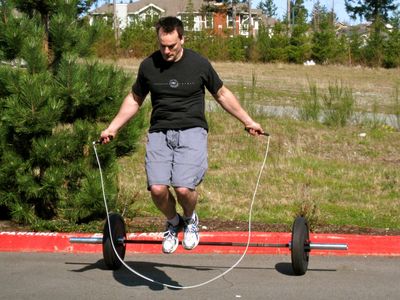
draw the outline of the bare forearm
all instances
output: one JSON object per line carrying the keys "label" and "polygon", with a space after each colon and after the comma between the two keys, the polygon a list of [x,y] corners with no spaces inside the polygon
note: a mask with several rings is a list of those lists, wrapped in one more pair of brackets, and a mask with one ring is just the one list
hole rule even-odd
{"label": "bare forearm", "polygon": [[103,138],[107,138],[110,136],[115,136],[121,127],[122,127],[132,118],[133,118],[138,111],[143,101],[139,96],[135,96],[130,92],[125,98],[117,114],[109,125],[107,129],[102,132],[101,137]]}
{"label": "bare forearm", "polygon": [[215,96],[213,95],[217,102],[229,113],[242,122],[245,127],[250,134],[256,136],[264,133],[264,131],[260,124],[259,124],[252,119],[247,112],[243,109],[235,95],[227,88],[224,86],[222,86]]}
{"label": "bare forearm", "polygon": [[219,91],[214,97],[221,106],[229,113],[240,121],[246,126],[254,122],[248,114],[242,107],[236,97],[230,90],[223,86]]}
{"label": "bare forearm", "polygon": [[134,99],[132,94],[130,92],[125,98],[121,106],[119,111],[110,124],[108,128],[113,131],[117,131],[124,125],[136,114],[139,109],[139,105],[138,104]]}

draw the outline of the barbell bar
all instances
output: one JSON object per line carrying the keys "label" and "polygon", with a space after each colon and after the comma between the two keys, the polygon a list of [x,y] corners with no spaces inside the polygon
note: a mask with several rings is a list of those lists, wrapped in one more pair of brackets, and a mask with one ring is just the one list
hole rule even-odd
{"label": "barbell bar", "polygon": [[[348,250],[348,244],[313,243],[311,242],[305,245],[305,250]],[[70,243],[83,244],[103,244],[103,237],[71,237],[69,240]],[[246,247],[248,243],[236,242],[220,242],[200,241],[198,245],[209,246],[223,246],[242,247]],[[132,240],[119,238],[121,239],[117,239],[117,244],[160,244],[163,242],[160,240],[152,240],[134,239]],[[282,244],[268,243],[249,243],[249,247],[260,247],[283,248],[287,248],[291,249],[291,242]]]}
{"label": "barbell bar", "polygon": [[[348,250],[347,244],[312,243],[309,238],[309,227],[306,218],[302,217],[297,217],[294,222],[292,228],[292,234],[291,241],[287,243],[250,243],[218,241],[213,242],[209,241],[200,241],[199,245],[215,246],[254,247],[290,248],[291,253],[291,261],[294,274],[299,275],[304,275],[307,271],[309,259],[309,253],[313,250]],[[162,240],[126,239],[126,228],[124,220],[122,216],[116,213],[110,213],[109,216],[112,239],[116,250],[121,259],[125,258],[126,244],[161,244]],[[70,243],[84,244],[103,244],[103,255],[104,261],[108,269],[116,270],[120,268],[122,263],[118,258],[115,253],[111,243],[108,220],[106,220],[103,230],[103,237],[71,237],[69,240]]]}

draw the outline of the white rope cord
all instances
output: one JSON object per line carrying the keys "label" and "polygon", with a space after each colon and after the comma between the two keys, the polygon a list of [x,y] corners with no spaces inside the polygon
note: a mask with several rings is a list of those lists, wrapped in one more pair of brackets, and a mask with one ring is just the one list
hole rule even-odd
{"label": "white rope cord", "polygon": [[[160,282],[144,275],[135,270],[125,263],[116,250],[114,243],[113,238],[110,239],[113,250],[120,261],[128,270],[143,279],[156,284],[161,285],[165,287],[176,289],[190,289],[200,287],[208,284],[224,276],[235,268],[243,259],[247,253],[251,239],[251,232],[252,212],[255,199],[261,178],[263,170],[264,170],[269,150],[270,137],[268,134],[267,139],[267,145],[263,161],[260,169],[249,210],[248,229],[248,234],[247,243],[245,249],[243,253],[237,261],[228,269],[219,275],[212,278],[208,280],[198,284],[186,286],[178,286]],[[101,186],[102,190],[104,203],[107,216],[108,229],[111,237],[112,237],[112,231],[109,218],[109,212],[105,192],[102,170],[96,147],[96,142],[93,142],[93,146],[100,173]]]}

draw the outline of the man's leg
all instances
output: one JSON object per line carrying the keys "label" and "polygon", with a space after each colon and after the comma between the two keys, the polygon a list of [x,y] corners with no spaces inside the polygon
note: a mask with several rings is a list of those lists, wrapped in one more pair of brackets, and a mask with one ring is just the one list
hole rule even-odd
{"label": "man's leg", "polygon": [[165,215],[168,220],[173,219],[176,215],[176,201],[174,197],[170,191],[168,186],[162,185],[152,185],[150,188],[151,196],[154,203],[159,210]]}
{"label": "man's leg", "polygon": [[178,202],[181,206],[183,210],[184,217],[187,218],[191,218],[195,210],[196,205],[197,203],[198,195],[197,191],[187,188],[182,187],[178,187],[174,189],[176,194]]}
{"label": "man's leg", "polygon": [[166,231],[164,232],[164,236],[162,245],[162,249],[164,253],[173,253],[177,248],[179,244],[178,235],[179,232],[183,230],[184,224],[183,220],[181,216],[177,214],[176,209],[176,201],[174,197],[170,191],[168,186],[164,185],[153,185],[149,187],[153,201],[159,210],[165,215],[167,219],[166,226]]}
{"label": "man's leg", "polygon": [[199,223],[197,214],[195,212],[195,208],[197,203],[198,193],[194,190],[188,188],[178,187],[180,188],[175,188],[175,190],[179,204],[182,206],[184,214],[183,220],[184,222],[184,237],[182,243],[183,247],[188,250],[194,249],[199,243],[199,229],[198,227]]}
{"label": "man's leg", "polygon": [[198,194],[195,189],[201,182],[207,169],[207,131],[202,128],[193,128],[179,131],[179,147],[175,148],[171,184],[174,187],[178,203],[183,207],[184,221],[184,235],[182,243],[183,247],[188,250],[194,249],[199,243],[199,224],[198,217],[195,211],[198,198]]}

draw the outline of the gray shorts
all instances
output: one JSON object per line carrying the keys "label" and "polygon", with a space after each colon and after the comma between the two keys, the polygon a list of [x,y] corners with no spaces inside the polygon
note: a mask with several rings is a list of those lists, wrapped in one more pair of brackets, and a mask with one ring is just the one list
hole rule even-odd
{"label": "gray shorts", "polygon": [[198,127],[182,130],[169,130],[161,132],[154,132],[148,133],[148,141],[147,141],[145,162],[148,188],[153,185],[164,185],[176,187],[184,187],[194,189],[203,179],[208,167],[207,158],[207,142],[208,132],[203,128]]}

